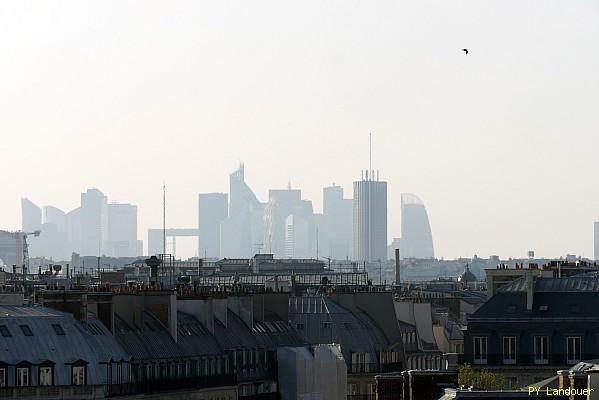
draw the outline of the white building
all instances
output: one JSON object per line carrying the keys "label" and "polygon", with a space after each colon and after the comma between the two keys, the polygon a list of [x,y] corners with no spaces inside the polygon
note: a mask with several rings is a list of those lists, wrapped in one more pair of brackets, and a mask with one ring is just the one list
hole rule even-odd
{"label": "white building", "polygon": [[323,230],[319,233],[320,238],[319,243],[321,247],[320,253],[334,259],[342,260],[352,256],[352,199],[344,199],[344,192],[342,187],[334,185],[323,188]]}
{"label": "white building", "polygon": [[203,193],[198,195],[198,228],[200,233],[199,238],[199,250],[198,255],[201,257],[219,257],[220,253],[220,225],[228,216],[228,194],[224,193]]}
{"label": "white building", "polygon": [[294,214],[290,214],[285,221],[285,258],[309,258],[314,256],[311,252],[312,247],[311,245],[310,224],[306,219]]}
{"label": "white building", "polygon": [[81,252],[82,255],[99,255],[103,254],[108,236],[107,227],[107,198],[99,189],[89,189],[81,195],[81,231],[82,235]]}
{"label": "white building", "polygon": [[104,253],[109,256],[116,257],[133,257],[141,255],[138,251],[137,226],[137,205],[121,203],[111,203],[107,205],[107,239]]}

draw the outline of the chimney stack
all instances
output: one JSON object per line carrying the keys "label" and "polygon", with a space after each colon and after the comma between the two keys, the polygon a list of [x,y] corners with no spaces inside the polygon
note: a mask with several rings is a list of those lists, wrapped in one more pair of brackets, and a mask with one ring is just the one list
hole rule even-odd
{"label": "chimney stack", "polygon": [[526,300],[526,310],[528,311],[532,311],[533,306],[533,302],[535,283],[535,279],[534,275],[532,271],[526,271],[525,274],[525,278]]}
{"label": "chimney stack", "polygon": [[400,252],[398,248],[396,248],[395,251],[395,281],[396,285],[399,285],[400,283]]}

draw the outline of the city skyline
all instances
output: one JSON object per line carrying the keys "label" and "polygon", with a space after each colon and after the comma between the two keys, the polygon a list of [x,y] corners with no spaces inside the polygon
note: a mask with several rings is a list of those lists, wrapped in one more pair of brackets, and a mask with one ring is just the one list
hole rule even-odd
{"label": "city skyline", "polygon": [[[242,162],[238,169],[229,174],[230,182],[229,192],[197,193],[197,217],[201,215],[202,199],[210,199],[208,224],[202,225],[202,218],[196,218],[196,225],[166,226],[168,238],[186,236],[190,239],[184,246],[183,251],[169,239],[167,243],[167,253],[176,250],[171,246],[177,246],[177,256],[184,258],[196,256],[212,258],[233,257],[246,258],[261,252],[273,253],[278,257],[298,258],[294,252],[289,253],[287,235],[294,230],[288,222],[299,217],[295,212],[288,210],[278,217],[277,229],[283,229],[276,245],[272,239],[272,221],[272,207],[294,210],[294,202],[301,208],[309,207],[305,216],[308,220],[300,218],[302,224],[310,223],[303,229],[309,237],[299,258],[322,257],[331,257],[339,259],[365,257],[355,252],[356,226],[353,220],[360,212],[360,201],[350,198],[344,199],[344,188],[334,183],[322,188],[323,208],[319,210],[311,208],[313,201],[302,196],[301,189],[292,188],[290,181],[285,189],[269,189],[270,202],[261,202],[245,180],[245,168]],[[143,255],[160,253],[162,248],[162,229],[137,227],[137,205],[108,200],[106,195],[95,187],[81,193],[81,204],[92,195],[103,199],[105,231],[92,233],[99,228],[92,226],[88,229],[92,235],[103,235],[102,254],[110,256],[131,256],[138,249],[144,249]],[[400,236],[394,238],[387,232],[386,251],[389,260],[393,259],[393,249],[400,248],[402,258],[427,258],[448,259],[452,258],[435,255],[432,232],[425,205],[419,197],[410,193],[401,193],[402,214]],[[76,229],[80,229],[80,206],[66,213],[61,208],[50,205],[39,206],[24,196],[21,200],[21,230],[30,233],[40,227],[51,230],[52,241],[56,241],[56,232],[69,236],[68,246],[60,239],[57,243],[45,242],[41,248],[34,240],[34,255],[43,255],[39,252],[48,251],[48,255],[65,247],[80,253],[79,244],[73,244],[72,233],[73,218],[77,220]],[[593,256],[575,255],[597,260],[599,238],[599,222],[593,221]],[[370,178],[363,169],[361,181],[354,181],[354,190],[369,181],[378,182],[379,171],[372,170]],[[223,223],[230,222],[224,246],[216,251],[223,237],[223,232],[214,232]],[[206,254],[206,245],[195,238],[206,235],[212,249],[211,254]],[[240,214],[245,209],[255,209],[250,216],[246,216],[241,220],[228,218]],[[111,210],[125,214],[112,220],[122,225],[118,230],[115,223],[110,224]],[[121,221],[129,215],[125,208],[130,208],[134,219],[126,223]],[[244,229],[251,233],[245,246],[239,239],[244,237]],[[386,198],[387,182],[379,182],[385,186],[383,203],[389,203]],[[321,252],[315,242],[319,228],[322,234],[318,241]],[[230,192],[235,192],[234,201],[228,202]],[[254,222],[247,226],[238,224],[246,220]],[[137,243],[133,244],[133,232],[137,233]],[[487,257],[497,254],[484,255],[475,253],[473,255]],[[571,251],[558,256],[572,255]],[[234,211],[229,216],[229,207]],[[341,232],[349,229],[349,234]],[[347,213],[355,215],[348,218]],[[149,234],[153,230],[154,238]],[[107,242],[109,236],[114,238]],[[54,246],[51,252],[49,246]]]}
{"label": "city skyline", "polygon": [[23,196],[66,210],[76,208],[75,194],[90,186],[99,187],[112,198],[139,205],[139,229],[161,227],[163,181],[167,186],[167,226],[195,226],[198,192],[228,192],[226,176],[242,160],[249,166],[246,180],[263,203],[271,187],[285,188],[289,180],[317,210],[322,209],[320,190],[334,182],[348,191],[367,159],[367,134],[373,131],[373,166],[389,184],[389,238],[400,237],[400,193],[415,193],[425,201],[435,240],[435,256],[447,258],[476,255],[525,256],[529,249],[552,258],[568,253],[593,257],[593,222],[599,219],[599,189],[591,184],[599,124],[597,105],[599,57],[594,41],[599,34],[597,3],[573,2],[566,10],[558,2],[503,2],[492,6],[473,1],[450,4],[438,2],[359,4],[306,2],[301,8],[259,1],[248,4],[174,4],[110,2],[84,6],[77,3],[29,6],[18,2],[4,3],[0,17],[0,33],[11,40],[0,43],[8,61],[0,66],[0,85],[6,93],[0,101],[0,150],[14,177],[7,180],[0,203],[2,229],[19,229],[19,198]]}

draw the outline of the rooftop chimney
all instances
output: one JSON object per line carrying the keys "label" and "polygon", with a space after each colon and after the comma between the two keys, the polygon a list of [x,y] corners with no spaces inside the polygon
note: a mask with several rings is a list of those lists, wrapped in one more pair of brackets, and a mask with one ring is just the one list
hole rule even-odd
{"label": "rooftop chimney", "polygon": [[535,277],[532,271],[526,271],[525,276],[526,303],[526,310],[528,311],[532,311],[533,303],[534,292],[535,282]]}
{"label": "rooftop chimney", "polygon": [[395,281],[396,285],[399,285],[400,283],[400,253],[398,248],[396,248],[395,251]]}

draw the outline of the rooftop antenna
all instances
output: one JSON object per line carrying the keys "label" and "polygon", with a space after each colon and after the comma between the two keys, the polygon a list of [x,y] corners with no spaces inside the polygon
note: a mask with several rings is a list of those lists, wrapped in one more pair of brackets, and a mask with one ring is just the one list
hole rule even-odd
{"label": "rooftop antenna", "polygon": [[165,184],[163,181],[163,254],[166,254],[166,234],[165,215]]}
{"label": "rooftop antenna", "polygon": [[[369,171],[372,171],[371,165],[372,157],[372,150],[371,141],[372,135],[370,131],[369,134]],[[372,179],[372,176],[371,177]]]}

